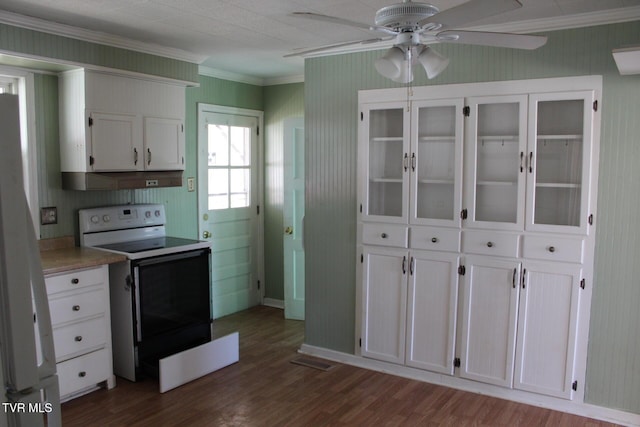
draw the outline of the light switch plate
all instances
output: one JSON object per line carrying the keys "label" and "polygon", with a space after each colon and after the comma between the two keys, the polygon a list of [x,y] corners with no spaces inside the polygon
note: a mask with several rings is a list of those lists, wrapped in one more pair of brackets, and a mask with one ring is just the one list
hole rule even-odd
{"label": "light switch plate", "polygon": [[57,207],[44,207],[42,208],[41,209],[41,225],[57,224]]}
{"label": "light switch plate", "polygon": [[187,182],[188,192],[192,192],[195,191],[195,178],[193,177],[189,177],[188,179],[187,177]]}

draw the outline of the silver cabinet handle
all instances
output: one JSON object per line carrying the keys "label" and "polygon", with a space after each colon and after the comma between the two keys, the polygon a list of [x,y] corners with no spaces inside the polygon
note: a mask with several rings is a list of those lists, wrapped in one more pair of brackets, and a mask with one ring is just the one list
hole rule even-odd
{"label": "silver cabinet handle", "polygon": [[556,248],[554,246],[550,246],[548,249],[548,251],[552,253],[555,252]]}
{"label": "silver cabinet handle", "polygon": [[486,246],[490,248],[494,246],[494,243],[490,241],[488,242],[487,242]]}
{"label": "silver cabinet handle", "polygon": [[403,163],[404,171],[406,172],[408,169],[408,154],[406,153],[404,153],[404,158]]}
{"label": "silver cabinet handle", "polygon": [[512,285],[515,290],[516,287],[516,280],[517,268],[514,268],[513,273],[512,281]]}
{"label": "silver cabinet handle", "polygon": [[416,165],[416,158],[415,153],[412,153],[411,159],[411,163],[412,171],[415,171]]}
{"label": "silver cabinet handle", "polygon": [[82,336],[76,336],[75,339],[76,342],[81,342],[83,338]]}
{"label": "silver cabinet handle", "polygon": [[73,278],[71,281],[72,284],[79,284],[79,279],[77,278]]}
{"label": "silver cabinet handle", "polygon": [[533,171],[533,152],[530,152],[529,155],[529,173],[532,173]]}
{"label": "silver cabinet handle", "polygon": [[406,274],[406,256],[403,256],[402,267],[403,274]]}
{"label": "silver cabinet handle", "polygon": [[381,239],[382,238],[384,239],[388,237],[387,233],[382,233],[381,235]]}
{"label": "silver cabinet handle", "polygon": [[138,153],[137,148],[134,148],[134,165],[137,165],[138,161]]}
{"label": "silver cabinet handle", "polygon": [[74,305],[72,308],[72,310],[77,312],[78,311],[80,310],[80,306],[78,305]]}
{"label": "silver cabinet handle", "polygon": [[84,378],[86,375],[86,371],[82,371],[78,373],[78,376],[82,378]]}
{"label": "silver cabinet handle", "polygon": [[521,151],[520,154],[520,172],[522,173],[524,170],[524,163],[523,165],[524,157],[524,152]]}
{"label": "silver cabinet handle", "polygon": [[432,243],[437,243],[439,241],[437,237],[432,237],[431,240]]}
{"label": "silver cabinet handle", "polygon": [[147,162],[149,166],[150,164],[152,159],[152,155],[149,147],[147,150],[148,155],[148,159]]}

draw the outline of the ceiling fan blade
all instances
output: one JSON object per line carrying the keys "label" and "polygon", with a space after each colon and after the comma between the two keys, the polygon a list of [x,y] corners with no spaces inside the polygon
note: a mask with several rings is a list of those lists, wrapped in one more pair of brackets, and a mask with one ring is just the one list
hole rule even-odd
{"label": "ceiling fan blade", "polygon": [[436,38],[441,42],[447,42],[465,44],[522,49],[532,50],[543,46],[547,40],[547,36],[539,36],[505,33],[487,32],[450,30],[452,31],[444,31],[436,34]]}
{"label": "ceiling fan blade", "polygon": [[309,12],[293,12],[292,16],[305,18],[319,21],[323,21],[343,25],[374,31],[381,32],[392,35],[396,35],[398,33],[392,30],[385,27],[371,25],[332,16],[320,14]]}
{"label": "ceiling fan blade", "polygon": [[375,38],[365,40],[353,41],[334,44],[308,49],[298,50],[289,54],[284,55],[284,57],[290,57],[306,55],[312,53],[327,51],[337,48],[351,45],[364,44],[369,44],[379,42],[387,41],[392,38]]}
{"label": "ceiling fan blade", "polygon": [[471,0],[460,5],[446,10],[424,19],[417,24],[421,27],[433,23],[442,25],[441,29],[458,28],[470,23],[481,19],[517,9],[523,6],[518,0]]}

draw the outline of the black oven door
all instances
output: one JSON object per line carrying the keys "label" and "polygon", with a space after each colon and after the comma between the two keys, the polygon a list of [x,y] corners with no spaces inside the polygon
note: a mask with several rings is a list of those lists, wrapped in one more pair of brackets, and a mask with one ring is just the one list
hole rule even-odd
{"label": "black oven door", "polygon": [[137,358],[140,365],[145,363],[155,365],[159,359],[196,346],[211,340],[210,273],[210,248],[148,258],[132,261],[134,288],[136,329],[135,338],[137,342]]}

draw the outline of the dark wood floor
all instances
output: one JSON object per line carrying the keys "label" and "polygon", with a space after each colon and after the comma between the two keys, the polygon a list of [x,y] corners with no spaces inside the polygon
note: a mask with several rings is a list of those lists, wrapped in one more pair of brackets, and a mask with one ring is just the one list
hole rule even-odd
{"label": "dark wood floor", "polygon": [[415,425],[419,426],[462,425],[493,426],[611,426],[594,420],[420,382],[334,363],[331,369],[324,371],[290,363],[303,340],[304,327],[302,322],[283,320],[282,310],[265,307],[257,307],[215,321],[215,334],[219,336],[236,330],[240,332],[240,362],[166,393],[159,395],[157,382],[150,380],[134,383],[118,378],[116,388],[109,391],[100,390],[62,404],[63,426],[348,426],[357,425],[372,426]]}

